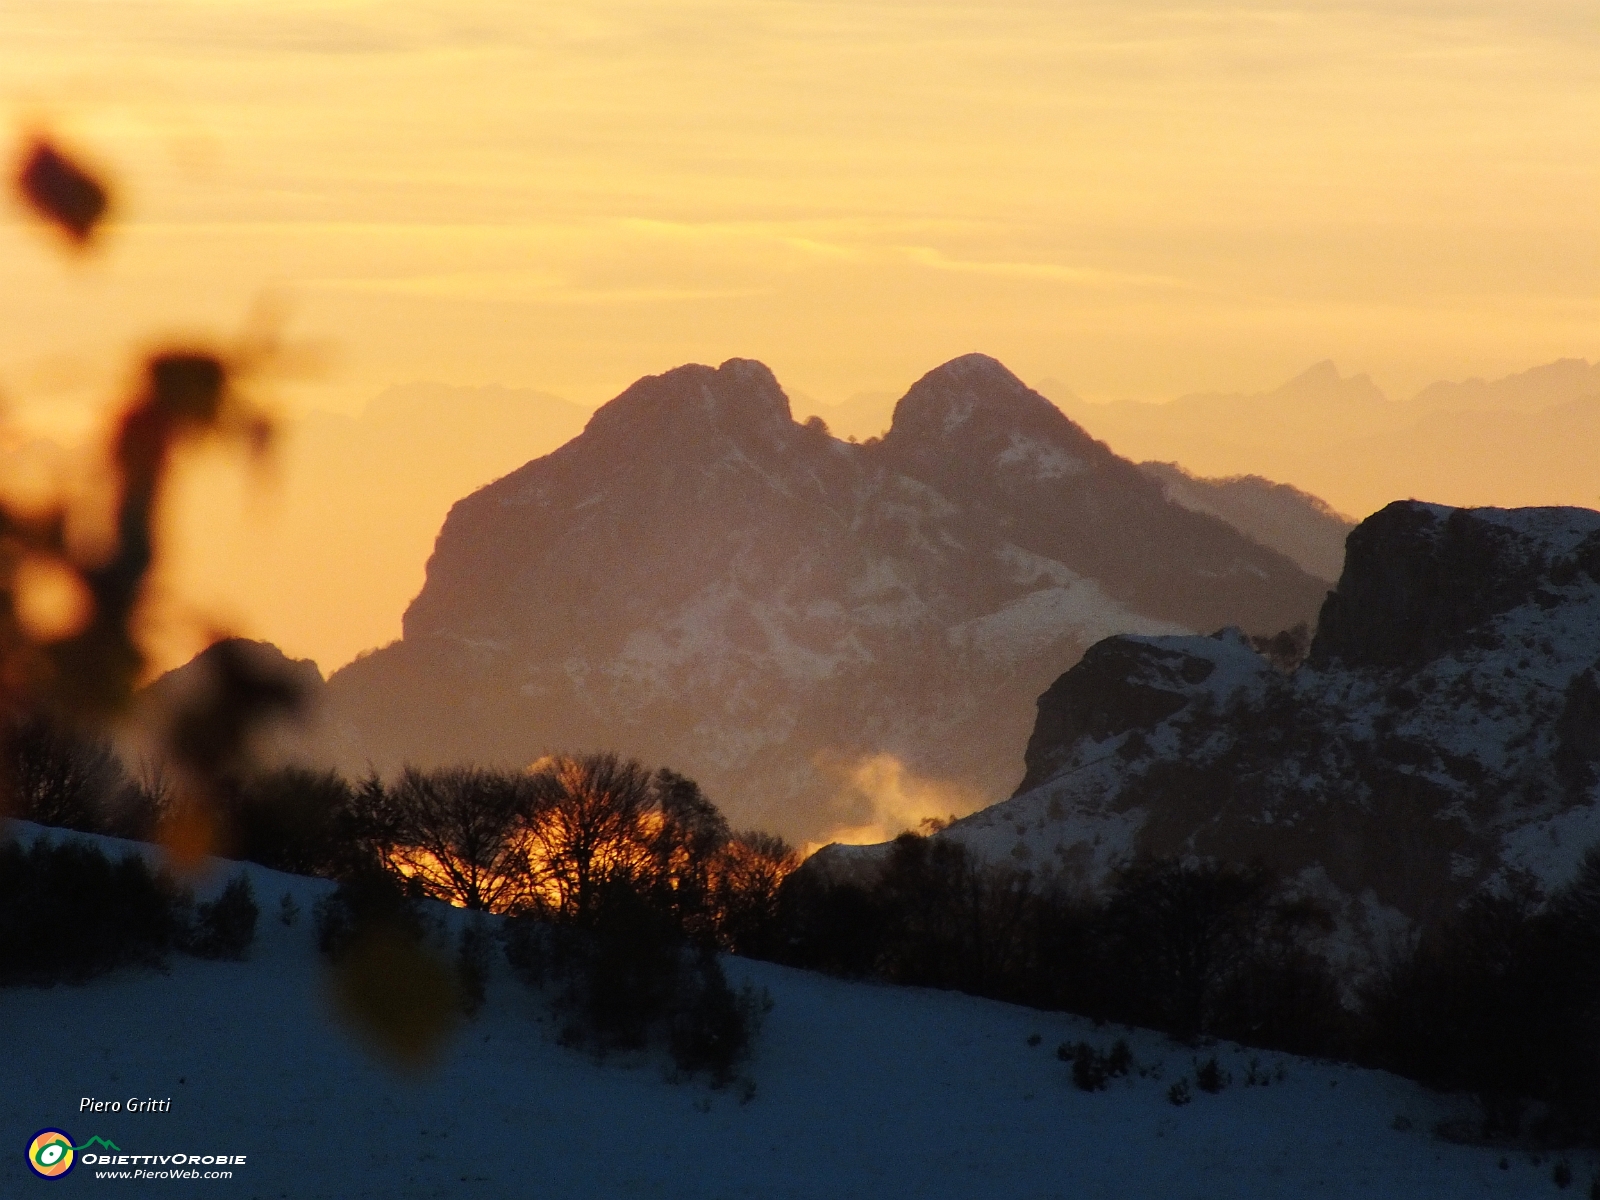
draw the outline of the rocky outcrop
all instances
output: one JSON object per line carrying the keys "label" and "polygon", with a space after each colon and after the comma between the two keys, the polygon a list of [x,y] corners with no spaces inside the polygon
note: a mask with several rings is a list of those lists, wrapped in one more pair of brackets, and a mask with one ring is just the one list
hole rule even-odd
{"label": "rocky outcrop", "polygon": [[1421,663],[1462,646],[1465,639],[1491,637],[1490,619],[1529,601],[1557,559],[1575,549],[1563,537],[1557,545],[1497,517],[1505,510],[1462,510],[1407,501],[1392,503],[1362,523],[1347,539],[1345,571],[1322,609],[1311,651],[1312,663],[1389,668]]}
{"label": "rocky outcrop", "polygon": [[1600,529],[1600,513],[1579,509],[1457,510],[1403,501],[1376,513],[1350,535],[1346,570],[1325,604],[1309,660],[1288,675],[1257,655],[1244,637],[1116,637],[1098,645],[1042,695],[1022,786],[1014,797],[946,830],[990,858],[1092,883],[1129,856],[1151,852],[1264,862],[1335,906],[1350,929],[1431,919],[1477,888],[1501,886],[1516,875],[1554,884],[1569,876],[1586,847],[1600,839],[1600,683],[1600,583],[1587,565]]}
{"label": "rocky outcrop", "polygon": [[1019,792],[1039,785],[1056,774],[1072,748],[1086,741],[1098,744],[1120,734],[1151,730],[1188,705],[1195,686],[1204,683],[1215,672],[1215,663],[1208,658],[1144,641],[1120,637],[1108,639],[1090,648],[1076,668],[1061,676],[1038,700],[1038,716],[1025,753],[1025,773]]}
{"label": "rocky outcrop", "polygon": [[340,670],[328,685],[348,767],[458,761],[520,765],[548,751],[611,748],[692,773],[735,819],[809,839],[873,817],[858,789],[841,809],[841,775],[866,756],[892,755],[910,774],[956,787],[964,797],[997,799],[1013,789],[1037,694],[1108,633],[1172,633],[1235,624],[1267,634],[1313,617],[1326,586],[1218,519],[1167,501],[1160,485],[1095,441],[993,359],[971,354],[928,373],[902,399],[883,439],[858,445],[834,439],[820,422],[795,423],[782,388],[765,366],[743,359],[645,377],[596,413],[580,437],[457,503],[439,535],[424,588],[405,614],[403,639]]}

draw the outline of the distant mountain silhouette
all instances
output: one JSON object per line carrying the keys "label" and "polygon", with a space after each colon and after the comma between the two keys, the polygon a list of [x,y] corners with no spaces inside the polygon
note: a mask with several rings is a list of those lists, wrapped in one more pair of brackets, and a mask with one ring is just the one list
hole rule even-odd
{"label": "distant mountain silhouette", "polygon": [[1437,382],[1423,389],[1408,404],[1409,408],[1423,412],[1439,411],[1460,412],[1480,411],[1537,413],[1569,403],[1575,399],[1600,397],[1600,363],[1591,364],[1581,359],[1563,359],[1493,381],[1474,378],[1459,382]]}
{"label": "distant mountain silhouette", "polygon": [[1461,506],[1594,505],[1600,498],[1590,448],[1600,443],[1600,365],[1568,358],[1499,379],[1433,384],[1405,402],[1389,400],[1366,376],[1342,377],[1332,363],[1322,363],[1281,387],[1254,395],[1196,394],[1165,403],[1090,403],[1051,386],[1051,394],[1065,412],[1120,453],[1141,459],[1181,462],[1187,470],[1206,476],[1258,475],[1290,483],[1324,499],[1341,512],[1363,517],[1398,497],[1424,497]]}
{"label": "distant mountain silhouette", "polygon": [[180,708],[193,706],[197,701],[207,702],[218,684],[218,656],[225,651],[237,651],[250,666],[265,677],[291,680],[303,696],[304,706],[296,718],[267,723],[257,728],[250,747],[256,761],[265,766],[321,762],[333,757],[324,709],[325,683],[315,662],[291,659],[272,643],[234,638],[216,642],[182,666],[166,672],[141,689],[118,728],[115,739],[126,762],[135,767],[165,758],[173,719]]}
{"label": "distant mountain silhouette", "polygon": [[836,404],[827,404],[791,395],[797,420],[814,415],[822,417],[833,435],[843,440],[864,441],[873,437],[880,437],[888,430],[897,398],[893,392],[859,392]]}
{"label": "distant mountain silhouette", "polygon": [[900,400],[882,441],[854,446],[792,419],[788,399],[767,367],[748,360],[684,367],[640,380],[594,414],[580,437],[456,503],[438,537],[424,587],[405,614],[403,640],[361,657],[331,677],[327,691],[348,766],[391,769],[403,761],[525,764],[546,751],[611,748],[694,774],[734,819],[809,838],[862,817],[835,804],[840,766],[867,755],[892,755],[909,770],[996,800],[1014,787],[1037,695],[1091,644],[1116,631],[1163,633],[1236,625],[1267,633],[1313,618],[1325,585],[1222,521],[1168,500],[1161,484],[1099,443],[990,357],[969,354],[928,373]]}
{"label": "distant mountain silhouette", "polygon": [[1344,565],[1345,539],[1355,524],[1318,498],[1287,484],[1275,483],[1255,475],[1215,479],[1197,477],[1176,463],[1141,462],[1141,469],[1162,482],[1168,498],[1192,510],[1218,516],[1258,542],[1290,557],[1309,573],[1330,582],[1338,578]]}

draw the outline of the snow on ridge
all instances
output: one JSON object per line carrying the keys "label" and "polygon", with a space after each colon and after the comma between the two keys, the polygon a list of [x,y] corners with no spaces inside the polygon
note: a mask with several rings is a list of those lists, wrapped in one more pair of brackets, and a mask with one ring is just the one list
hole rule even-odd
{"label": "snow on ridge", "polygon": [[1043,588],[1021,596],[997,610],[948,628],[946,635],[952,645],[966,647],[979,654],[1013,663],[1067,637],[1085,646],[1122,632],[1177,633],[1186,632],[1171,623],[1137,614],[1106,595],[1095,580],[1078,578],[1068,585]]}
{"label": "snow on ridge", "polygon": [[1476,519],[1539,541],[1549,554],[1569,554],[1586,537],[1600,529],[1600,511],[1574,506],[1546,506],[1522,508],[1471,508],[1463,510]]}
{"label": "snow on ridge", "polygon": [[1068,453],[1060,447],[1027,436],[1014,429],[1010,434],[1008,446],[997,455],[996,464],[1002,467],[1030,467],[1034,477],[1039,480],[1066,479],[1085,473],[1090,467],[1081,459]]}
{"label": "snow on ridge", "polygon": [[1234,626],[1209,635],[1184,634],[1150,635],[1131,633],[1125,635],[1125,640],[1162,650],[1208,661],[1213,669],[1210,675],[1194,686],[1211,693],[1220,701],[1229,700],[1243,689],[1253,694],[1258,693],[1266,680],[1274,676],[1274,670],[1251,645],[1246,635]]}

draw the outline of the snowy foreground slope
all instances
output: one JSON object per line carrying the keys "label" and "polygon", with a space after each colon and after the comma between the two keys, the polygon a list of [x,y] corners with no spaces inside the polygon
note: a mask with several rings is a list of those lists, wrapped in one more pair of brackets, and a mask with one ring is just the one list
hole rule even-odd
{"label": "snowy foreground slope", "polygon": [[[730,978],[767,988],[776,1002],[748,1072],[758,1085],[753,1099],[666,1080],[656,1060],[597,1062],[556,1045],[530,993],[501,973],[478,1020],[462,1025],[434,1072],[413,1079],[376,1063],[326,1013],[309,911],[330,885],[247,866],[263,913],[257,944],[244,964],[174,958],[170,975],[124,972],[81,988],[0,989],[0,1126],[11,1151],[0,1155],[0,1197],[107,1190],[258,1197],[767,1197],[1448,1197],[1554,1195],[1550,1162],[1493,1149],[1445,1144],[1427,1131],[1467,1107],[1385,1074],[1262,1054],[1261,1069],[1284,1076],[1266,1087],[1241,1087],[1251,1053],[1223,1044],[1213,1048],[1235,1084],[1177,1108],[1165,1098],[1172,1081],[1193,1070],[1193,1052],[1152,1033],[1128,1034],[1137,1062],[1161,1067],[1161,1077],[1115,1081],[1105,1093],[1078,1092],[1053,1047],[1083,1038],[1108,1047],[1119,1031],[1077,1019],[951,994],[850,983],[754,962],[729,960]],[[100,1135],[128,1152],[247,1154],[231,1181],[109,1183],[82,1164],[59,1182],[31,1178],[22,1151],[37,1129],[59,1125],[81,1143]],[[81,1097],[125,1098],[172,1098],[170,1113],[79,1115]],[[303,912],[293,927],[277,920],[278,899],[289,891]],[[1574,1158],[1575,1195],[1586,1189],[1593,1164]]]}

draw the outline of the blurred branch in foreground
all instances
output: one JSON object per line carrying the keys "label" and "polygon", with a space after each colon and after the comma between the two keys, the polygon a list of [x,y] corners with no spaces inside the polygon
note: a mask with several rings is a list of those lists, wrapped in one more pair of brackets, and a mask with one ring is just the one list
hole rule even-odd
{"label": "blurred branch in foreground", "polygon": [[[211,436],[232,440],[257,457],[271,444],[272,424],[246,401],[238,386],[242,360],[208,348],[181,346],[158,350],[147,359],[136,391],[116,417],[105,459],[97,468],[104,512],[63,490],[25,509],[0,500],[0,713],[12,721],[41,716],[94,736],[127,708],[146,671],[147,656],[139,641],[138,618],[157,553],[159,510],[177,450]],[[237,774],[248,755],[252,731],[261,723],[297,711],[301,698],[295,681],[263,677],[249,665],[224,654],[215,665],[220,677],[195,705],[175,715],[166,753],[176,777],[162,837],[180,863],[192,863],[212,849],[208,812],[224,774]],[[35,137],[17,165],[15,188],[31,215],[81,247],[103,232],[112,190],[92,171],[45,137]],[[39,620],[41,590],[53,596],[55,619]],[[9,809],[19,782],[12,779],[5,790]],[[105,530],[104,536],[82,536],[84,530]],[[254,347],[243,358],[253,361],[261,352]]]}
{"label": "blurred branch in foreground", "polygon": [[[271,444],[273,425],[240,394],[240,376],[268,365],[277,343],[257,330],[230,355],[194,346],[167,347],[150,355],[137,390],[117,417],[96,490],[106,512],[62,490],[27,510],[0,500],[0,728],[14,730],[0,787],[0,811],[86,818],[81,806],[138,789],[106,783],[113,773],[94,756],[112,720],[127,710],[148,666],[137,621],[158,551],[159,510],[177,450],[206,438],[220,437],[240,445],[258,461]],[[204,665],[207,678],[170,716],[162,740],[158,783],[128,808],[148,811],[156,834],[176,863],[191,866],[225,847],[218,842],[241,790],[252,787],[256,734],[305,705],[303,681],[246,654],[219,632]],[[335,965],[333,984],[340,1011],[396,1059],[411,1065],[427,1061],[447,1033],[456,1004],[446,967],[417,939],[389,936],[387,926],[357,920],[352,952]],[[15,190],[32,215],[81,250],[103,234],[112,190],[96,174],[42,135],[33,139],[16,169]],[[84,528],[105,531],[102,537],[82,537]],[[105,828],[108,812],[91,822]]]}

